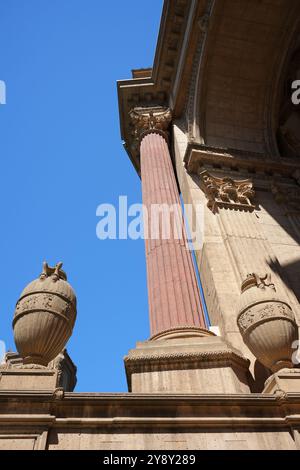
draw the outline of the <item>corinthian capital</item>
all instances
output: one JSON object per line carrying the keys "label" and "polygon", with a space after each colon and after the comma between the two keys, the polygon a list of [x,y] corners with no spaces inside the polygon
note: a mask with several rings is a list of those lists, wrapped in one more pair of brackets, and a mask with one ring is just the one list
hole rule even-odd
{"label": "corinthian capital", "polygon": [[168,141],[168,128],[172,118],[171,112],[169,108],[157,107],[148,107],[140,108],[136,107],[131,110],[129,114],[130,116],[133,128],[133,135],[139,142],[147,133],[158,133],[162,135]]}
{"label": "corinthian capital", "polygon": [[253,188],[253,184],[251,180],[234,180],[229,177],[220,178],[213,176],[205,170],[199,173],[208,202],[207,205],[213,212],[217,212],[219,208],[229,208],[241,210],[254,210],[255,206],[254,202],[255,192]]}

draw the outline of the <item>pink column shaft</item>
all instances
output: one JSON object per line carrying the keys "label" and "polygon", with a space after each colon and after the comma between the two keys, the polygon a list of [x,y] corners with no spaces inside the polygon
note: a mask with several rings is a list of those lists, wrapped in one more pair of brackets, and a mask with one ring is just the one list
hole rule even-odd
{"label": "pink column shaft", "polygon": [[[143,202],[148,212],[148,222],[149,238],[145,241],[146,251],[147,277],[151,334],[154,335],[162,331],[180,326],[193,326],[206,328],[202,305],[200,299],[199,290],[194,269],[191,253],[187,248],[187,239],[184,226],[181,239],[175,239],[173,230],[170,230],[170,239],[151,239],[151,204],[166,204],[170,206],[176,204],[180,207],[180,199],[173,168],[167,143],[161,135],[153,132],[143,137],[140,149]],[[180,209],[180,215],[182,221],[182,213]]]}

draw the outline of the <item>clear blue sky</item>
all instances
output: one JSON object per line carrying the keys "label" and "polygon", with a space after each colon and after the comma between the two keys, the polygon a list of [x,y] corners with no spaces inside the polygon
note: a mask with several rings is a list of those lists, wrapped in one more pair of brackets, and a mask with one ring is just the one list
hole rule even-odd
{"label": "clear blue sky", "polygon": [[78,297],[78,314],[75,327],[67,348],[78,369],[76,391],[127,391],[123,361],[123,357],[136,341],[147,339],[149,330],[144,249],[142,240],[99,241],[96,237],[96,207],[102,203],[117,203],[119,195],[127,195],[130,203],[141,202],[140,182],[122,146],[119,127],[116,80],[130,78],[131,69],[152,66],[162,8],[162,0],[40,0],[0,0],[0,79],[7,83],[7,105],[0,105],[0,136],[1,167],[0,180],[1,204],[0,337],[10,350],[15,350],[11,325],[15,303],[25,285],[40,274],[43,259],[53,264],[61,260]]}

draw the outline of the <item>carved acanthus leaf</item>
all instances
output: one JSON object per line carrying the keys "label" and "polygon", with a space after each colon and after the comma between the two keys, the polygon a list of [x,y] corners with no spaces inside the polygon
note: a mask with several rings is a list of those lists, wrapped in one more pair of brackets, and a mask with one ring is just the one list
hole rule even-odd
{"label": "carved acanthus leaf", "polygon": [[169,108],[156,107],[138,108],[136,107],[131,110],[129,114],[130,116],[133,128],[132,134],[134,138],[135,142],[140,142],[143,136],[148,133],[155,132],[160,133],[167,141],[168,137],[168,128],[171,122],[172,118],[172,114]]}
{"label": "carved acanthus leaf", "polygon": [[208,200],[207,206],[214,212],[217,212],[218,208],[226,207],[236,209],[249,210],[253,210],[255,207],[253,200],[255,196],[255,192],[253,188],[253,184],[251,180],[235,180],[229,177],[219,178],[211,175],[205,170],[198,173],[203,183],[205,193]]}

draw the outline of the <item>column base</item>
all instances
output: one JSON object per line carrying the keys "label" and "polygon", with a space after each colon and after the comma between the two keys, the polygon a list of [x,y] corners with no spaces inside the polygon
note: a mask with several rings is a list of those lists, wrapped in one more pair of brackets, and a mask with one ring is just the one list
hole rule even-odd
{"label": "column base", "polygon": [[278,371],[272,375],[266,380],[264,389],[262,393],[267,394],[275,394],[280,392],[289,393],[287,392],[294,393],[300,393],[300,369],[295,369],[285,368]]}
{"label": "column base", "polygon": [[144,342],[138,342],[135,349],[130,350],[128,354],[124,359],[129,392],[137,393],[249,393],[248,377],[249,373],[249,360],[245,359],[240,353],[220,337],[216,336],[211,332],[195,328],[182,327],[178,329],[170,330],[163,332]]}

